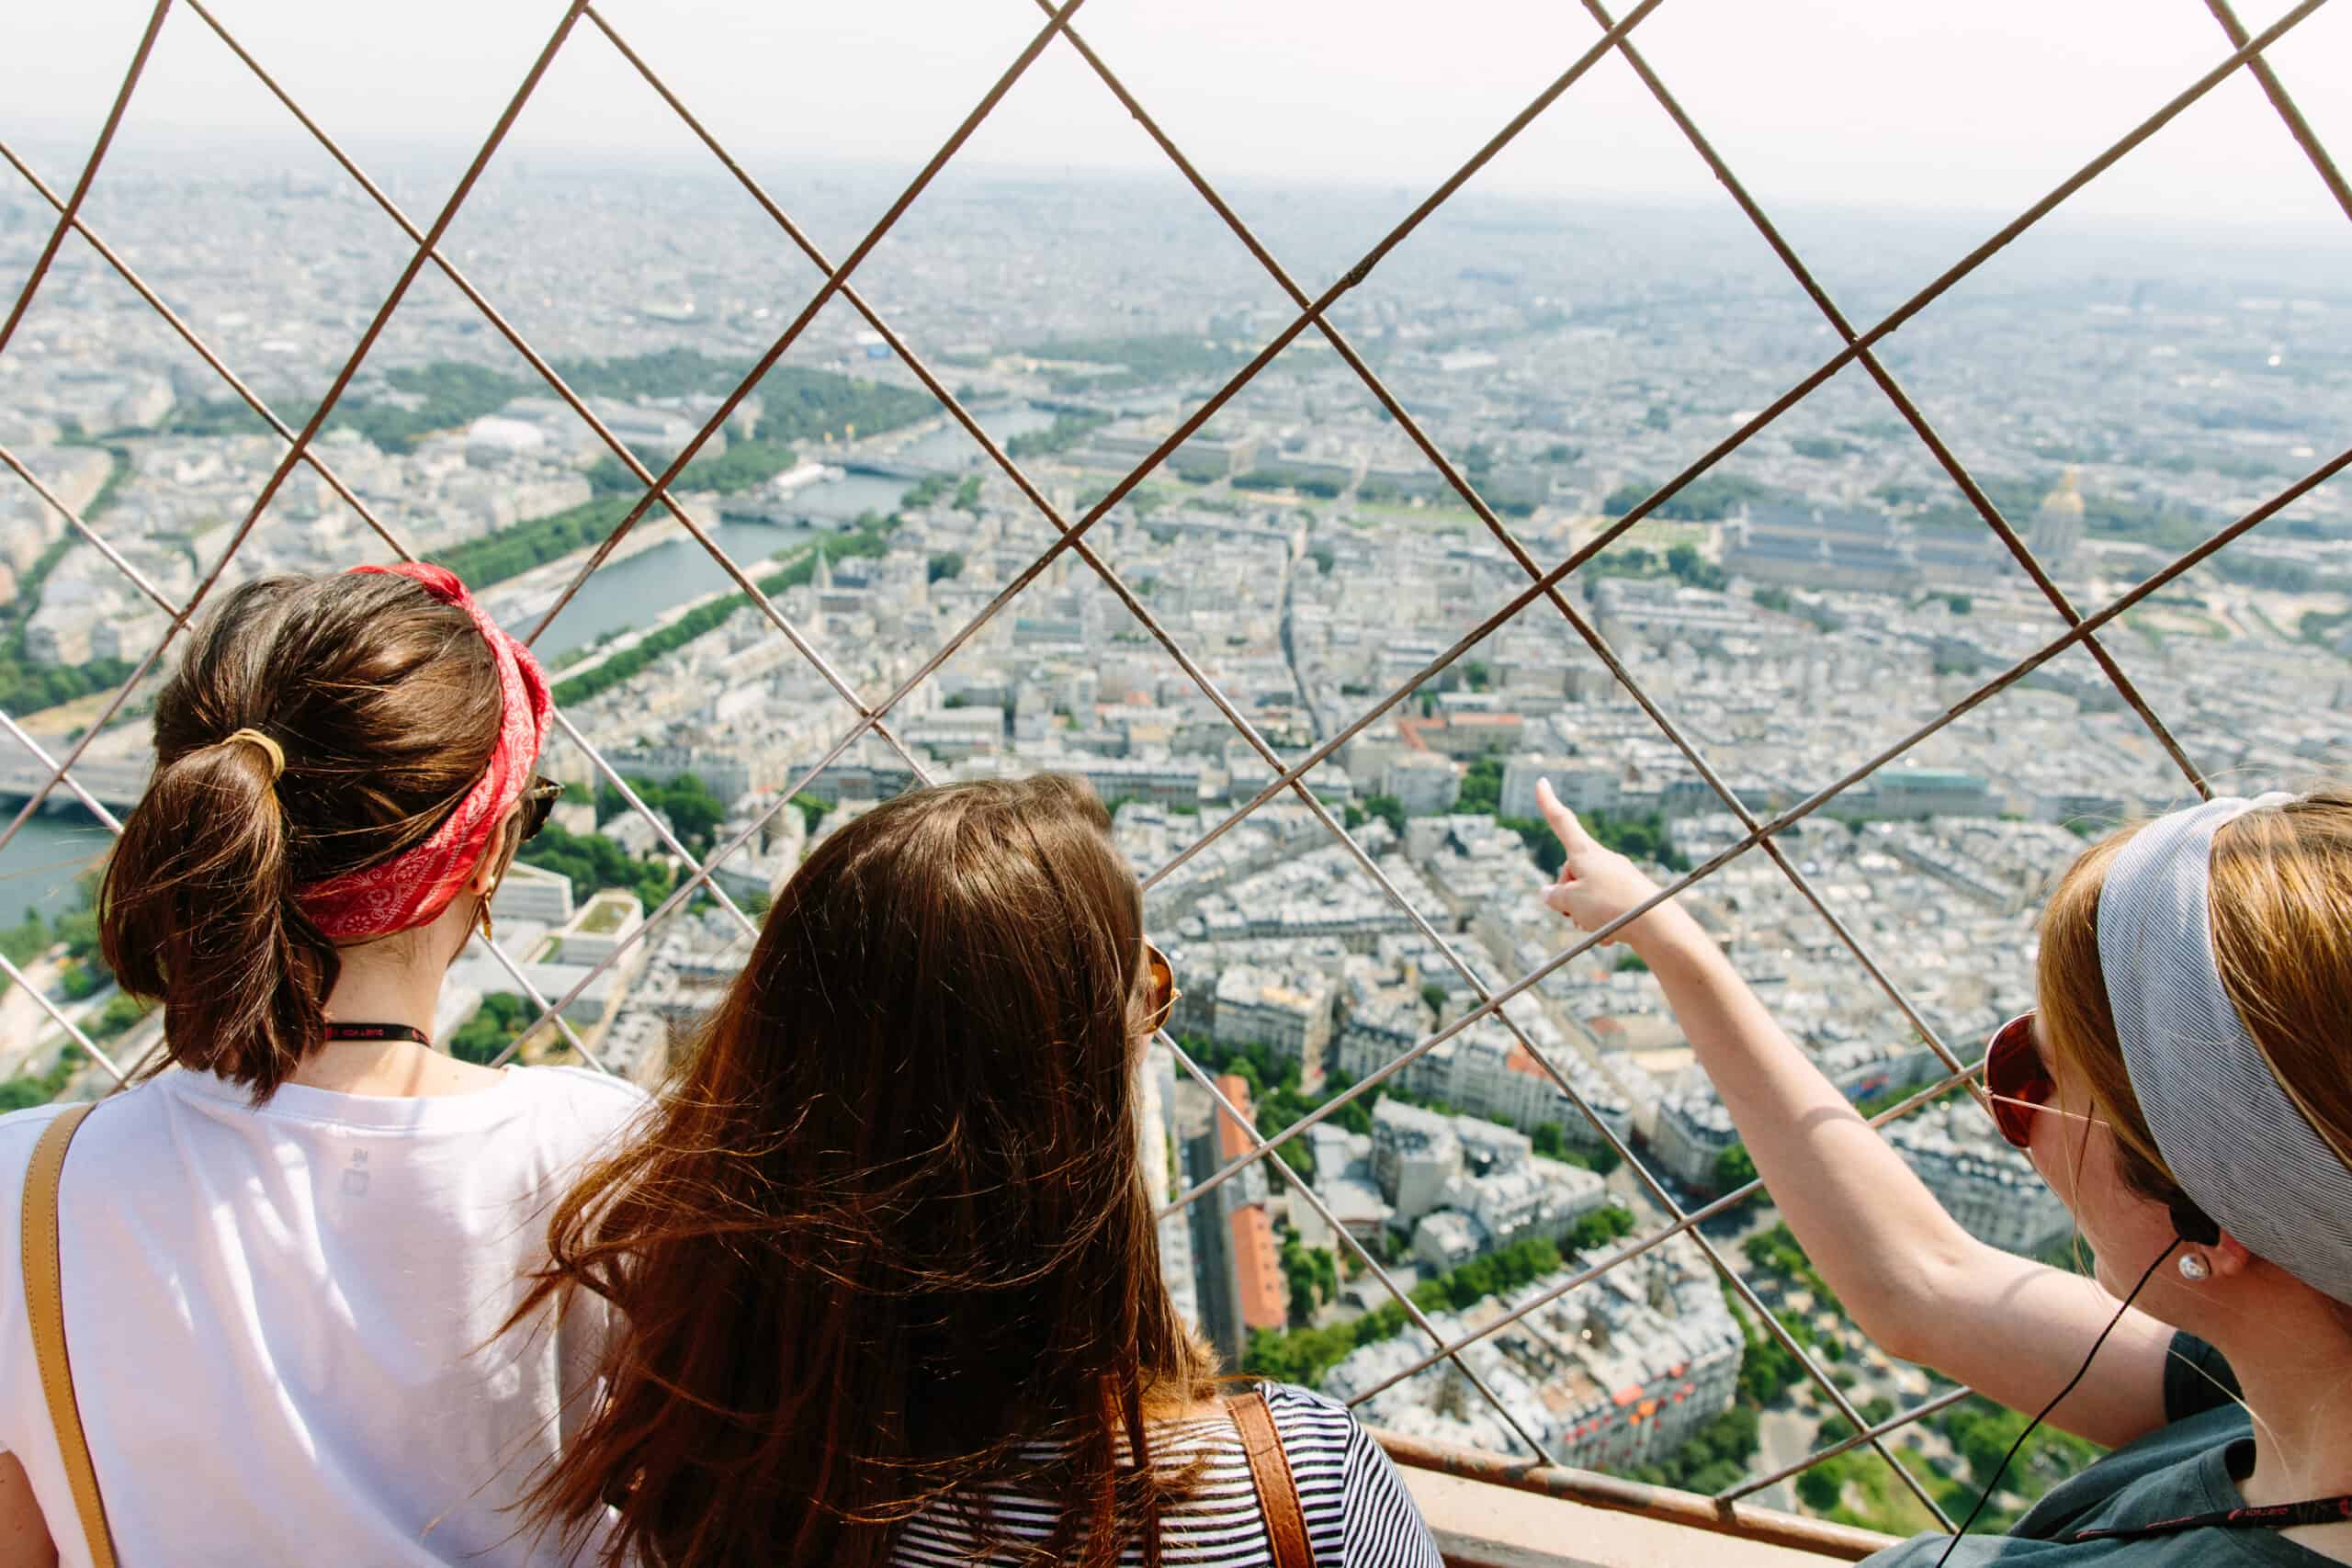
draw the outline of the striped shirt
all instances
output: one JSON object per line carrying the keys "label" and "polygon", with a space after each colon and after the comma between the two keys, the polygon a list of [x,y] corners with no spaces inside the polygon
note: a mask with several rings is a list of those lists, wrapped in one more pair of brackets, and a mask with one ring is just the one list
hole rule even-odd
{"label": "striped shirt", "polygon": [[[1441,1568],[1438,1549],[1390,1461],[1342,1404],[1295,1385],[1261,1383],[1299,1493],[1316,1568]],[[1180,1468],[1199,1457],[1206,1461],[1194,1491],[1163,1513],[1161,1534],[1163,1562],[1170,1568],[1273,1568],[1273,1561],[1238,1432],[1221,1413],[1159,1424],[1151,1432],[1154,1463]],[[956,1507],[933,1507],[904,1527],[892,1557],[894,1568],[961,1568],[979,1561],[977,1539]],[[1059,1513],[1053,1503],[993,1488],[981,1495],[989,1524],[1000,1536],[1018,1540],[1048,1540]],[[1140,1544],[1131,1544],[1120,1562],[1133,1565],[1143,1562]]]}

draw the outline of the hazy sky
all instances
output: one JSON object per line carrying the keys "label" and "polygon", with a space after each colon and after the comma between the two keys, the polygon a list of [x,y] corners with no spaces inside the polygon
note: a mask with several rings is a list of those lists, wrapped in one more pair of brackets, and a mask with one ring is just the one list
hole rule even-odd
{"label": "hazy sky", "polygon": [[[1634,35],[1660,73],[1765,201],[1953,209],[2018,209],[2230,51],[2201,0],[1668,0]],[[1075,25],[1212,176],[1369,182],[1418,193],[1440,179],[1593,41],[1599,27],[1574,0],[1087,0]],[[607,0],[609,17],[722,137],[775,176],[803,160],[915,165],[971,106],[1043,18],[1028,0]],[[394,136],[470,145],[484,134],[561,10],[548,0],[215,0],[217,13],[331,130],[377,145]],[[2254,84],[2241,73],[2083,195],[2078,212],[2347,225]],[[1612,58],[1577,85],[1483,175],[1477,189],[1720,200],[1696,159],[1623,62]],[[0,136],[87,144],[148,13],[140,0],[12,1],[0,62]],[[1067,45],[1056,44],[1030,71],[966,152],[978,165],[1114,168],[1159,167],[1160,156]],[[681,152],[686,134],[590,24],[582,23],[525,114],[513,146]],[[211,132],[277,131],[289,121],[190,11],[172,15],[119,145],[148,151]],[[2352,0],[2337,0],[2288,35],[2271,56],[2319,132],[2352,163]],[[2251,29],[2284,14],[2288,0],[2239,0]]]}

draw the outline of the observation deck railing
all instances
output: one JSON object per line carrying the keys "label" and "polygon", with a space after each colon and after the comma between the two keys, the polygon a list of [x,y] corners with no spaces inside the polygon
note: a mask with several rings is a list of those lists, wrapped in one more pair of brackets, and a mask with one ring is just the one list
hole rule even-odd
{"label": "observation deck railing", "polygon": [[[551,33],[444,204],[423,223],[403,211],[200,0],[156,0],[94,148],[62,197],[3,140],[0,154],[57,213],[55,225],[0,324],[4,355],[69,235],[85,243],[286,445],[268,479],[191,593],[177,601],[157,587],[4,445],[0,464],[16,472],[169,619],[164,636],[62,755],[51,754],[9,714],[0,723],[40,782],[0,834],[1,848],[61,789],[117,832],[117,816],[74,773],[85,751],[160,661],[297,468],[308,468],[397,556],[414,558],[408,543],[335,472],[316,440],[401,301],[428,265],[447,278],[644,490],[530,631],[536,639],[640,519],[658,506],[689,533],[842,702],[852,721],[760,820],[699,860],[561,712],[557,724],[690,872],[646,921],[562,997],[548,998],[502,948],[484,946],[548,1026],[587,1062],[603,1066],[562,1010],[667,915],[706,895],[747,933],[756,927],[712,871],[862,738],[875,737],[923,782],[934,772],[891,725],[896,707],[1066,553],[1100,579],[1275,776],[1145,882],[1148,887],[1278,796],[1295,796],[1469,987],[1476,1006],[1314,1112],[1175,1196],[1170,1213],[1193,1202],[1477,1021],[1495,1019],[1616,1154],[1668,1220],[1466,1337],[1451,1341],[1333,1215],[1312,1184],[1277,1157],[1271,1168],[1393,1295],[1430,1349],[1380,1388],[1444,1362],[1486,1398],[1538,1462],[1530,1466],[1396,1439],[1391,1446],[1428,1497],[1436,1479],[1647,1517],[1656,1528],[1708,1533],[1715,1562],[1736,1562],[1719,1534],[1744,1537],[1747,1550],[1855,1558],[1877,1542],[1861,1532],[1760,1510],[1742,1501],[1809,1464],[1867,1444],[1947,1529],[1952,1522],[1885,1439],[1962,1395],[1945,1394],[1872,1427],[1698,1226],[1756,1192],[1754,1184],[1688,1211],[1606,1123],[1508,1007],[1643,910],[1577,942],[1504,987],[1490,987],[1306,785],[1308,773],[1485,637],[1540,602],[1625,691],[1741,826],[1741,837],[1665,887],[1669,897],[1755,850],[1776,865],[1940,1065],[1945,1076],[1878,1117],[1886,1122],[1955,1088],[1980,1070],[1942,1039],[1775,838],[2063,652],[2080,645],[2195,791],[2210,795],[2205,778],[2099,638],[2118,618],[2346,468],[2352,447],[2338,452],[2110,602],[2086,610],[2072,603],[1875,351],[1876,345],[2236,72],[2251,73],[2348,220],[2352,192],[2263,54],[2326,3],[2302,0],[2251,35],[2225,0],[2203,0],[2228,44],[2206,71],[1888,313],[1864,327],[1849,319],[1640,52],[1634,34],[1666,0],[1640,0],[1622,16],[1583,0],[1599,31],[1589,47],[1346,271],[1313,293],[1287,272],[1073,25],[1087,0],[1038,0],[1038,29],[860,242],[835,260],[729,154],[593,0],[554,6]],[[1612,52],[1622,57],[1815,305],[1842,346],[1563,559],[1538,561],[1330,319],[1330,309],[1541,114]],[[1768,818],[1744,805],[1689,733],[1643,687],[1561,586],[1593,558],[1849,365],[1859,364],[2052,608],[2048,639],[1826,786]],[[852,281],[859,267],[1045,51],[1073,50],[1295,307],[1290,322],[1079,517],[1067,517]],[[1292,343],[1311,331],[1329,344],[1525,576],[1526,583],[1440,654],[1299,758],[1282,756],[1089,542],[1088,533]],[[557,54],[584,30],[603,35],[825,280],[666,468],[653,473],[440,246]],[[888,694],[860,692],[670,491],[681,473],[827,305],[838,299],[858,313],[1058,537]],[[81,215],[165,23],[209,28],[413,246],[406,265],[315,408],[296,423],[275,412]],[[1791,1352],[1856,1435],[1794,1465],[1703,1499],[1551,1466],[1552,1455],[1462,1357],[1473,1343],[1674,1236],[1689,1236],[1761,1327]],[[26,988],[118,1086],[131,1073],[36,987]],[[1505,1543],[1485,1556],[1466,1533],[1449,1547],[1460,1562],[1580,1562]],[[1232,1111],[1209,1074],[1169,1039],[1179,1065],[1222,1111]],[[1611,1561],[1673,1562],[1656,1543]]]}
{"label": "observation deck railing", "polygon": [[1385,1432],[1378,1435],[1435,1533],[1448,1563],[1459,1568],[1796,1568],[1809,1561],[1853,1562],[1893,1543],[1894,1538],[1819,1519],[1643,1483],[1585,1470],[1543,1466]]}

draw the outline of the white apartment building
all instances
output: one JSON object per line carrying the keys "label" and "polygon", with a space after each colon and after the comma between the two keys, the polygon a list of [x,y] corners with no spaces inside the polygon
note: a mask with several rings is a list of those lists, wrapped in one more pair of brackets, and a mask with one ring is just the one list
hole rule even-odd
{"label": "white apartment building", "polygon": [[1399,1229],[1410,1230],[1422,1216],[1441,1206],[1447,1183],[1463,1168],[1463,1150],[1454,1132],[1454,1118],[1385,1097],[1373,1110],[1372,1169],[1383,1195],[1392,1208],[1391,1224]]}
{"label": "white apartment building", "polygon": [[1717,1163],[1724,1152],[1739,1141],[1728,1111],[1709,1088],[1679,1087],[1668,1092],[1658,1105],[1650,1151],[1652,1164],[1686,1187],[1703,1190],[1713,1188]]}
{"label": "white apartment building", "polygon": [[1222,1043],[1243,1044],[1260,1042],[1301,1063],[1303,1085],[1317,1087],[1323,1078],[1325,1049],[1330,1036],[1335,985],[1325,976],[1309,973],[1279,972],[1243,964],[1227,968],[1216,980],[1213,1038]]}
{"label": "white apartment building", "polygon": [[495,921],[528,920],[551,928],[569,922],[574,913],[573,892],[570,877],[518,861],[511,863],[492,896],[491,911]]}
{"label": "white apartment building", "polygon": [[[1692,1242],[1678,1236],[1646,1256],[1565,1293],[1503,1329],[1464,1348],[1463,1357],[1499,1399],[1564,1464],[1623,1469],[1668,1456],[1733,1401],[1746,1341],[1713,1273]],[[1522,1445],[1457,1370],[1441,1363],[1374,1394],[1358,1408],[1366,1420],[1390,1431],[1499,1453],[1525,1455]],[[1324,1375],[1321,1391],[1343,1401],[1377,1385],[1423,1358],[1421,1340],[1401,1335],[1360,1348]],[[1450,1339],[1461,1337],[1500,1314],[1507,1303],[1491,1297],[1463,1313],[1431,1314],[1437,1332]],[[1571,1256],[1559,1274],[1532,1281],[1523,1294],[1533,1297],[1557,1286],[1589,1260]]]}
{"label": "white apartment building", "polygon": [[1415,1258],[1440,1272],[1532,1235],[1559,1236],[1578,1218],[1608,1201],[1602,1179],[1588,1169],[1534,1156],[1526,1135],[1477,1118],[1439,1112],[1385,1098],[1374,1110],[1370,1172],[1389,1209],[1389,1224],[1397,1233],[1410,1233]]}
{"label": "white apartment building", "polygon": [[2075,1230],[2071,1213],[2025,1157],[2000,1139],[1990,1119],[1973,1103],[1959,1101],[1930,1107],[1888,1126],[1886,1136],[1962,1227],[1988,1245],[2030,1257],[2061,1245]]}
{"label": "white apartment building", "polygon": [[617,888],[607,888],[596,894],[559,933],[558,962],[590,966],[611,961],[644,922],[642,904],[634,895]]}
{"label": "white apartment building", "polygon": [[1432,816],[1450,810],[1460,795],[1460,771],[1450,759],[1428,750],[1407,750],[1391,760],[1381,773],[1381,793],[1396,797],[1408,816]]}

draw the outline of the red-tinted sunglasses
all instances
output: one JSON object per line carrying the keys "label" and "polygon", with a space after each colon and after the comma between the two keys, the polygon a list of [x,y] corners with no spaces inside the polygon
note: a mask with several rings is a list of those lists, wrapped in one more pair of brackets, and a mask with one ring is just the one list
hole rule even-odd
{"label": "red-tinted sunglasses", "polygon": [[1994,1120],[2005,1139],[2019,1150],[2030,1149],[2034,1113],[2054,1092],[2055,1083],[2033,1043],[2034,1015],[2030,1010],[2005,1023],[1991,1038],[1984,1066],[1984,1082]]}
{"label": "red-tinted sunglasses", "polygon": [[1146,961],[1148,976],[1146,1032],[1156,1033],[1168,1021],[1174,1004],[1182,994],[1176,985],[1171,964],[1157,946],[1146,941]]}
{"label": "red-tinted sunglasses", "polygon": [[564,793],[565,786],[561,783],[541,776],[535,776],[523,794],[519,817],[521,830],[518,842],[530,840],[544,828],[555,805]]}

